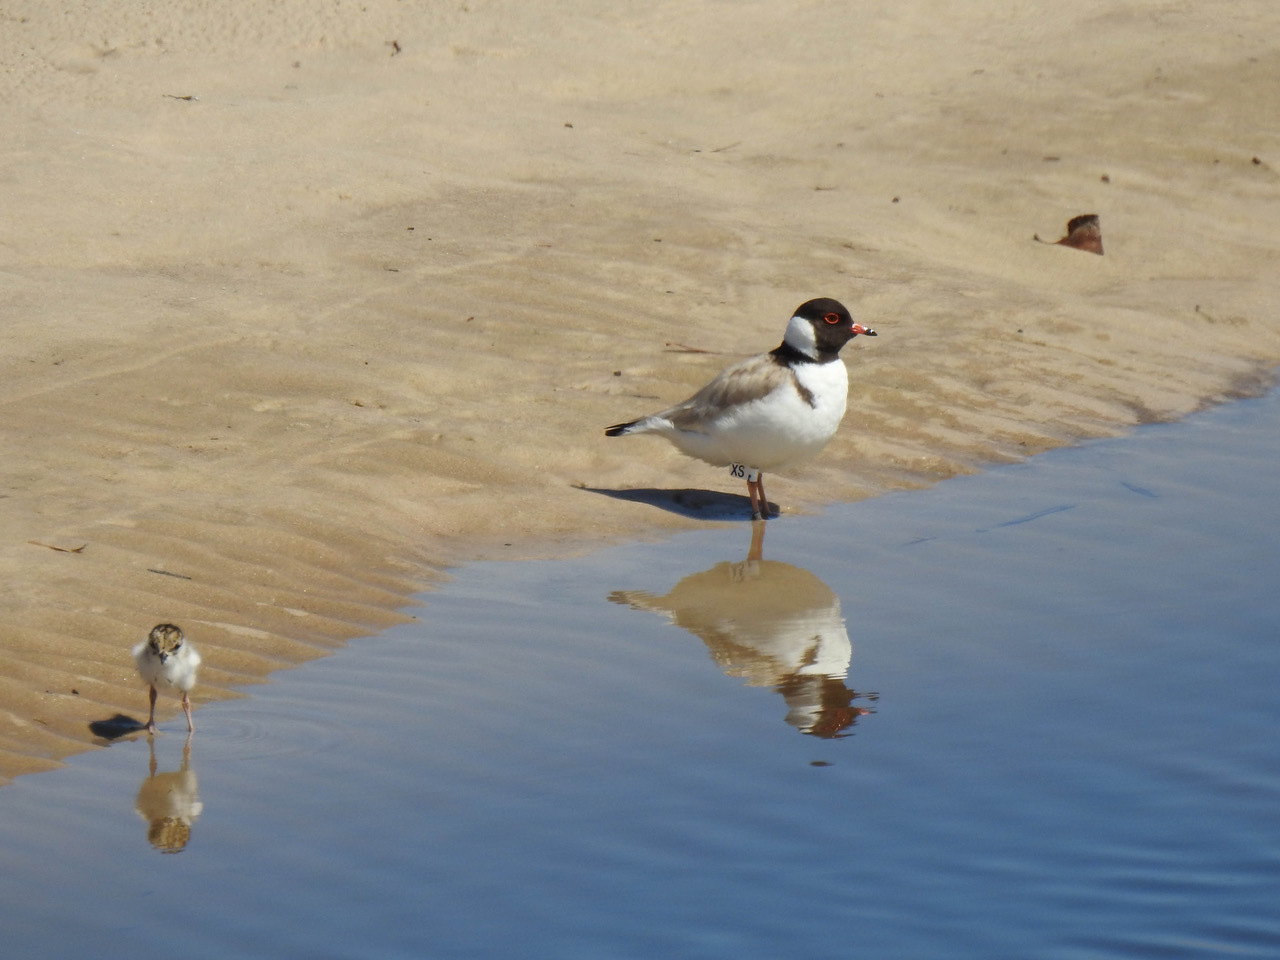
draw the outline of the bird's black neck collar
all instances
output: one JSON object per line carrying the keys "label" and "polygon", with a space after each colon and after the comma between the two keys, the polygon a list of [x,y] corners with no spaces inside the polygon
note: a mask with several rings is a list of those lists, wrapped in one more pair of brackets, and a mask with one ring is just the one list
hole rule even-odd
{"label": "bird's black neck collar", "polygon": [[816,359],[784,341],[769,354],[776,363],[789,367],[793,367],[800,364],[823,364],[837,360],[839,356],[838,351],[826,351],[819,349]]}

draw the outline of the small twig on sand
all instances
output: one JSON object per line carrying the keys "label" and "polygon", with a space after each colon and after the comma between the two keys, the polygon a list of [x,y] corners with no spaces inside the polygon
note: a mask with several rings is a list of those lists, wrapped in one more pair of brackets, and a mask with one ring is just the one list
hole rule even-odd
{"label": "small twig on sand", "polygon": [[171,572],[166,570],[154,568],[148,568],[148,572],[180,579],[190,580],[194,579],[192,577]]}
{"label": "small twig on sand", "polygon": [[76,548],[67,548],[51,545],[29,539],[28,544],[39,546],[59,552],[70,553],[79,553],[83,552],[88,543],[86,543]]}

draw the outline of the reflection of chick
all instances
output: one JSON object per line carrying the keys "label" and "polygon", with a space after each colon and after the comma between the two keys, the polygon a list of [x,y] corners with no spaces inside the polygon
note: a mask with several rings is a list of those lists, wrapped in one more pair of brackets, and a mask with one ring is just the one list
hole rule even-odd
{"label": "reflection of chick", "polygon": [[176,853],[182,851],[189,841],[192,826],[202,811],[203,805],[198,796],[196,775],[190,768],[190,739],[184,747],[182,765],[180,771],[157,774],[154,740],[152,743],[149,776],[140,787],[135,804],[136,812],[149,823],[148,839],[152,846],[163,853]]}
{"label": "reflection of chick", "polygon": [[146,730],[151,733],[155,732],[154,714],[158,685],[181,692],[182,706],[187,719],[189,733],[194,729],[189,694],[196,682],[196,672],[201,660],[193,645],[185,641],[182,629],[172,624],[164,623],[152,628],[147,640],[135,646],[132,651],[141,678],[150,688],[150,710]]}
{"label": "reflection of chick", "polygon": [[785,720],[802,732],[825,738],[836,737],[870,710],[851,705],[857,694],[845,685],[852,650],[838,598],[828,586],[810,572],[785,563],[752,558],[745,563],[721,563],[706,571],[683,578],[666,596],[659,597],[642,591],[617,591],[609,597],[612,601],[659,613],[703,640],[714,660],[727,675],[740,678],[753,686],[771,686],[784,697],[790,709]]}

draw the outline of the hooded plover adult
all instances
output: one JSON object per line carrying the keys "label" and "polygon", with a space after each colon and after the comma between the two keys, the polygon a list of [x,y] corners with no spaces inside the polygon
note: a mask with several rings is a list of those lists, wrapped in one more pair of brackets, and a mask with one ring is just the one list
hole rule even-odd
{"label": "hooded plover adult", "polygon": [[606,437],[652,432],[666,438],[685,454],[717,466],[730,466],[732,475],[746,480],[754,519],[764,519],[770,510],[762,482],[763,471],[782,468],[816,456],[833,436],[846,410],[849,375],[838,353],[856,335],[876,336],[875,330],[855,322],[841,302],[821,297],[800,305],[789,320],[782,343],[776,349],[729,366],[688,400],[655,414],[606,428]]}

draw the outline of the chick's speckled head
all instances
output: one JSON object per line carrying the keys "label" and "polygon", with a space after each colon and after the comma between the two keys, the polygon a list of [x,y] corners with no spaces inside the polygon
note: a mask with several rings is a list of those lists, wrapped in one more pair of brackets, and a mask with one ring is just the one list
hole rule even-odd
{"label": "chick's speckled head", "polygon": [[151,651],[163,660],[177,652],[184,640],[184,633],[178,626],[168,623],[162,623],[152,628],[148,638],[148,645]]}

